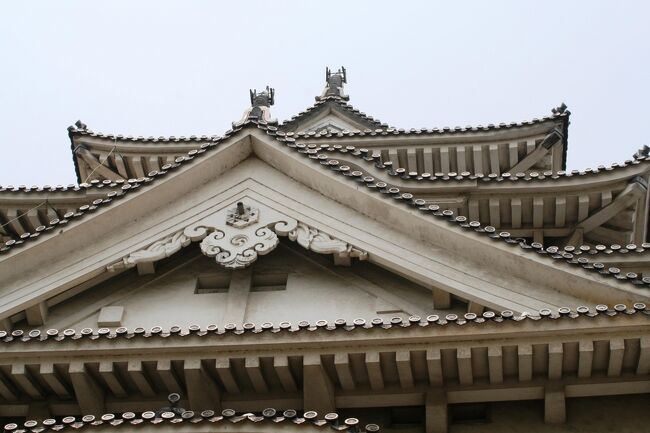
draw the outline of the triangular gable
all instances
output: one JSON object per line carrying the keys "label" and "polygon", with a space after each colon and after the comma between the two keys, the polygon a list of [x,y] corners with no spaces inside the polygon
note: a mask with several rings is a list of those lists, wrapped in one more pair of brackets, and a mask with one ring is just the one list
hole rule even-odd
{"label": "triangular gable", "polygon": [[389,126],[373,118],[358,110],[338,97],[327,97],[319,100],[312,106],[301,112],[281,125],[280,129],[284,131],[302,132],[315,134],[330,133],[338,133],[344,131],[361,131],[369,129],[374,130],[378,128],[385,129]]}
{"label": "triangular gable", "polygon": [[[95,210],[94,223],[76,224],[56,237],[48,239],[48,248],[38,248],[46,242],[37,239],[33,247],[1,262],[10,289],[4,297],[3,314],[14,314],[25,306],[60,294],[126,256],[170,235],[200,218],[200,211],[206,216],[215,212],[214,204],[208,205],[205,196],[190,194],[194,190],[208,191],[206,184],[222,193],[220,209],[233,206],[239,197],[253,197],[305,223],[366,252],[374,262],[429,287],[458,295],[490,308],[510,308],[516,311],[536,310],[550,302],[575,303],[591,297],[642,300],[641,292],[625,288],[612,280],[569,272],[549,265],[545,258],[514,250],[506,243],[494,242],[423,215],[404,206],[409,198],[403,193],[398,201],[387,201],[382,197],[358,187],[352,180],[356,175],[336,165],[337,171],[322,170],[319,164],[305,164],[300,153],[295,152],[293,141],[285,140],[289,147],[284,147],[256,127],[222,142],[224,146],[210,157],[177,168],[175,173],[151,184],[134,187],[119,206]],[[230,170],[253,153],[275,168],[261,178],[262,166],[252,162]],[[541,284],[532,292],[524,277],[531,272],[544,272],[547,290]],[[76,257],[44,257],[59,249],[80,254]],[[35,273],[27,274],[20,268],[36,266],[40,259],[44,268]],[[83,243],[90,233],[98,238],[97,245]],[[59,269],[47,277],[48,263]],[[368,218],[381,216],[382,224]],[[220,173],[232,173],[227,183],[224,176]],[[351,180],[340,174],[352,174]],[[277,169],[294,179],[282,176]],[[228,190],[229,183],[238,188]],[[557,294],[551,287],[566,294]],[[202,156],[195,153],[190,158]]]}

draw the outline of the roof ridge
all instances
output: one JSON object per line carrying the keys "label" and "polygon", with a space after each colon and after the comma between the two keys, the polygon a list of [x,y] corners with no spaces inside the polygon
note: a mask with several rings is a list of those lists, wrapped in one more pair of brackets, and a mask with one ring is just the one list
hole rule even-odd
{"label": "roof ridge", "polygon": [[344,99],[339,96],[334,95],[330,95],[317,100],[315,103],[284,121],[278,125],[281,129],[294,124],[321,106],[330,101],[335,103],[349,112],[354,115],[360,117],[364,120],[378,126],[389,127],[387,124],[357,109]]}
{"label": "roof ridge", "polygon": [[220,327],[214,324],[202,328],[198,325],[190,325],[184,330],[179,326],[173,326],[166,330],[158,325],[148,330],[142,327],[137,327],[130,330],[126,327],[119,327],[112,330],[106,327],[94,329],[85,327],[79,331],[70,328],[65,330],[51,329],[44,331],[36,330],[26,331],[18,329],[11,331],[0,331],[0,338],[3,343],[53,340],[57,341],[86,339],[95,340],[99,338],[112,339],[118,337],[126,338],[143,337],[156,337],[165,338],[173,336],[184,336],[195,335],[199,336],[233,334],[238,335],[265,332],[277,333],[281,332],[290,333],[305,331],[325,330],[330,331],[337,330],[376,329],[407,328],[413,326],[425,327],[436,325],[463,325],[469,323],[482,324],[495,322],[502,323],[507,321],[520,322],[526,320],[537,321],[547,319],[574,319],[582,316],[592,318],[598,316],[611,317],[621,314],[628,315],[643,314],[650,318],[650,310],[644,302],[637,302],[630,308],[624,304],[617,304],[612,307],[604,304],[599,304],[593,307],[579,306],[574,309],[567,307],[559,307],[554,311],[549,308],[540,309],[535,315],[531,312],[516,316],[512,310],[505,310],[499,313],[488,311],[481,314],[465,313],[461,316],[455,313],[450,313],[443,316],[433,314],[426,317],[412,316],[408,318],[394,317],[390,319],[375,318],[370,320],[359,318],[353,320],[337,319],[331,323],[326,320],[319,320],[313,323],[301,321],[296,324],[286,321],[276,324],[265,322],[258,325],[251,322],[244,323],[240,326],[230,323]]}
{"label": "roof ridge", "polygon": [[560,119],[568,119],[571,113],[569,110],[559,113],[554,113],[550,115],[525,121],[505,123],[470,126],[450,126],[427,128],[399,128],[391,127],[372,130],[368,129],[361,131],[354,131],[346,130],[338,132],[327,131],[321,132],[299,132],[294,134],[298,136],[309,136],[309,138],[337,138],[345,136],[349,137],[381,134],[382,135],[403,135],[418,134],[433,135],[450,134],[462,132],[478,132],[489,131],[497,129],[509,129],[539,124],[550,121]]}
{"label": "roof ridge", "polygon": [[[294,149],[300,154],[339,174],[343,175],[356,182],[364,184],[369,189],[390,197],[433,217],[442,218],[462,229],[485,235],[494,240],[499,240],[509,245],[517,245],[525,251],[533,251],[544,256],[573,265],[578,265],[587,271],[594,272],[607,277],[626,281],[635,285],[650,288],[650,277],[644,277],[632,272],[622,274],[620,269],[613,267],[606,269],[603,263],[591,261],[585,257],[576,258],[574,254],[550,247],[545,249],[542,244],[534,243],[529,245],[522,238],[513,238],[508,231],[498,232],[491,226],[483,226],[479,221],[468,221],[468,217],[456,216],[452,210],[441,211],[438,205],[426,205],[425,200],[416,198],[410,193],[402,193],[399,188],[393,187],[382,181],[376,181],[372,176],[364,176],[363,171],[354,170],[325,154],[319,154],[317,149],[310,147],[314,145],[297,144],[295,138],[278,130],[278,127],[254,120],[248,120],[227,131],[220,139],[202,144],[200,148],[189,151],[186,157],[178,157],[173,164],[165,164],[160,171],[151,171],[147,177],[127,182],[120,189],[109,192],[105,199],[96,199],[89,205],[83,205],[72,216],[59,220],[53,220],[49,226],[42,226],[34,233],[24,232],[19,240],[11,239],[0,246],[0,255],[60,225],[68,224],[71,219],[81,218],[84,214],[93,212],[101,206],[110,204],[116,199],[126,196],[129,192],[154,181],[186,163],[205,153],[209,148],[213,148],[245,127],[254,126],[288,147]],[[351,146],[339,146],[338,151],[363,158],[369,151]],[[645,156],[633,162],[637,163],[650,158]]]}
{"label": "roof ridge", "polygon": [[86,128],[79,128],[75,126],[70,126],[68,129],[69,135],[80,135],[126,141],[141,142],[153,142],[157,143],[161,142],[166,143],[172,142],[176,143],[183,142],[196,142],[200,143],[221,138],[218,134],[210,135],[204,135],[178,136],[160,136],[156,137],[152,136],[139,136],[118,134],[97,132]]}

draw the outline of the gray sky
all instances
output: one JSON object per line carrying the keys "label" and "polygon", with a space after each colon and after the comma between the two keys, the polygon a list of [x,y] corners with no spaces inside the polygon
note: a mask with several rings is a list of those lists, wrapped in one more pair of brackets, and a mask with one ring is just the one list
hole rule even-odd
{"label": "gray sky", "polygon": [[460,126],[525,120],[550,114],[550,109],[564,101],[572,112],[568,168],[583,168],[623,161],[650,140],[647,124],[650,116],[650,2],[551,1],[537,2],[478,1],[474,2],[356,1],[121,1],[4,1],[0,3],[0,185],[73,183],[75,179],[66,128],[80,118],[94,131],[148,136],[222,134],[249,104],[248,88],[276,87],[276,104],[271,111],[280,121],[311,105],[324,86],[324,67],[346,66],[351,105],[396,127]]}

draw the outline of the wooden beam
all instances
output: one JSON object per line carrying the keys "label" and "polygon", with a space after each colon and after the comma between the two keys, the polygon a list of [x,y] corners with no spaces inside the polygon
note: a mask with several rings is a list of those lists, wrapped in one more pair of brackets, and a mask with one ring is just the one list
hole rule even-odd
{"label": "wooden beam", "polygon": [[472,148],[473,161],[474,167],[474,172],[477,174],[482,173],[480,174],[485,174],[483,164],[482,145],[474,145]]}
{"label": "wooden beam", "polygon": [[433,163],[433,159],[432,150],[429,148],[424,148],[423,151],[422,158],[423,156],[423,162],[424,172],[431,174],[435,172]]}
{"label": "wooden beam", "polygon": [[384,384],[383,377],[381,369],[380,361],[380,357],[378,352],[365,352],[365,363],[369,380],[370,386],[372,390],[379,390],[384,388]]}
{"label": "wooden beam", "polygon": [[542,228],[544,225],[544,201],[542,197],[533,197],[533,228]]}
{"label": "wooden beam", "polygon": [[33,401],[28,404],[28,407],[26,415],[26,419],[29,420],[42,421],[49,418],[53,418],[50,409],[50,405],[48,401]]}
{"label": "wooden beam", "polygon": [[446,393],[441,389],[431,389],[426,393],[425,408],[425,433],[448,433],[448,411]]}
{"label": "wooden beam", "polygon": [[591,376],[592,371],[593,359],[594,347],[592,341],[580,341],[579,344],[578,378],[586,378]]}
{"label": "wooden beam", "polygon": [[640,352],[636,372],[637,375],[646,375],[650,374],[650,337],[642,337],[640,340]]}
{"label": "wooden beam", "polygon": [[523,382],[532,380],[532,360],[533,350],[531,344],[520,344],[517,349],[518,357],[518,371],[519,381]]}
{"label": "wooden beam", "polygon": [[551,382],[545,386],[544,393],[544,419],[546,424],[560,424],[566,422],[566,402],[564,386],[560,383]]}
{"label": "wooden beam", "polygon": [[458,373],[459,383],[462,385],[471,385],[473,382],[472,363],[471,352],[471,348],[467,347],[459,347],[456,354]]}
{"label": "wooden beam", "polygon": [[303,396],[304,402],[303,407],[305,411],[313,410],[320,414],[335,412],[335,406],[334,387],[332,382],[326,373],[323,367],[320,355],[316,354],[308,354],[303,357]]}
{"label": "wooden beam", "polygon": [[29,209],[25,215],[23,216],[23,220],[29,232],[34,233],[36,228],[42,225],[39,216],[39,209],[37,208],[35,209]]}
{"label": "wooden beam", "polygon": [[70,399],[72,395],[69,389],[64,383],[61,378],[58,374],[55,368],[53,363],[49,362],[43,362],[40,366],[39,374],[47,384],[54,392],[58,398],[63,399]]}
{"label": "wooden beam", "polygon": [[479,201],[475,198],[470,198],[468,202],[468,212],[470,221],[480,221]]}
{"label": "wooden beam", "polygon": [[183,388],[174,370],[172,365],[171,360],[166,359],[157,361],[156,369],[168,392],[173,393],[182,393]]}
{"label": "wooden beam", "polygon": [[70,363],[68,371],[73,387],[75,396],[82,414],[100,415],[105,413],[105,399],[104,392],[88,372],[84,363],[79,361],[75,361]]}
{"label": "wooden beam", "polygon": [[444,290],[434,287],[432,288],[433,300],[433,308],[441,310],[449,309],[451,305],[451,297],[450,293]]}
{"label": "wooden beam", "polygon": [[482,314],[484,310],[484,306],[474,301],[469,301],[468,303],[468,307],[467,312],[469,313],[473,313],[478,315]]}
{"label": "wooden beam", "polygon": [[226,302],[226,308],[224,316],[224,324],[232,323],[239,325],[243,324],[252,280],[252,267],[232,272],[231,279]]}
{"label": "wooden beam", "polygon": [[576,227],[582,229],[584,233],[588,233],[595,228],[600,226],[618,213],[626,208],[635,201],[646,193],[647,189],[638,182],[632,182],[620,193],[616,197],[611,203],[584,219],[580,221]]}
{"label": "wooden beam", "polygon": [[155,272],[155,262],[138,262],[136,265],[137,271],[140,276],[152,274],[156,273]]}
{"label": "wooden beam", "polygon": [[23,391],[26,394],[33,399],[42,399],[44,396],[30,376],[24,363],[13,363],[11,369],[11,374],[14,380]]}
{"label": "wooden beam", "polygon": [[112,361],[101,361],[99,364],[99,375],[103,378],[112,394],[119,398],[124,398],[128,396],[127,392],[116,372],[114,364]]}
{"label": "wooden beam", "polygon": [[566,223],[566,197],[562,196],[558,196],[555,200],[555,227],[564,227]]}
{"label": "wooden beam", "polygon": [[[509,172],[513,174],[526,172],[544,157],[551,149],[543,146],[537,146],[533,151],[529,153],[520,161],[515,165],[510,168]],[[530,141],[528,144],[528,149],[530,149]],[[534,147],[534,141],[533,144]]]}
{"label": "wooden beam", "polygon": [[510,168],[505,172],[508,172],[512,174],[516,174],[517,173],[513,173],[512,168],[513,167],[517,164],[519,159],[518,152],[518,143],[516,142],[510,142],[512,143],[508,143],[508,150],[509,166]]}
{"label": "wooden beam", "polygon": [[578,197],[578,221],[586,220],[589,215],[589,211],[590,199],[589,195],[583,194]]}
{"label": "wooden beam", "polygon": [[257,357],[245,357],[245,368],[249,378],[256,392],[260,394],[267,393],[269,390],[263,375],[260,364],[260,359]]}
{"label": "wooden beam", "polygon": [[459,174],[463,172],[467,171],[466,152],[465,146],[459,146],[456,148],[457,164],[457,171]]}
{"label": "wooden beam", "polygon": [[131,176],[136,178],[140,178],[145,177],[142,161],[140,156],[135,155],[133,156],[126,156],[127,164],[130,170]]}
{"label": "wooden beam", "polygon": [[394,148],[390,148],[388,151],[389,159],[390,162],[392,162],[392,167],[395,168],[405,168],[400,165],[398,150],[398,149]]}
{"label": "wooden beam", "polygon": [[209,409],[217,411],[221,411],[221,392],[212,378],[205,370],[200,359],[190,359],[184,361],[183,371],[184,371],[188,399],[191,410],[200,411]]}
{"label": "wooden beam", "polygon": [[501,384],[503,381],[503,363],[502,346],[488,346],[488,366],[489,378],[490,384]]}
{"label": "wooden beam", "polygon": [[441,351],[437,347],[432,349],[427,349],[426,352],[427,369],[429,381],[429,385],[435,386],[443,384],[442,366]]}
{"label": "wooden beam", "polygon": [[551,380],[557,380],[561,379],[562,375],[563,361],[563,344],[559,342],[553,342],[549,344],[548,352],[548,378]]}
{"label": "wooden beam", "polygon": [[25,313],[27,322],[29,326],[40,326],[45,325],[48,313],[48,308],[46,302],[40,302],[36,304],[25,309]]}
{"label": "wooden beam", "polygon": [[145,397],[153,397],[157,394],[151,383],[144,370],[142,362],[138,360],[132,360],[128,362],[127,369],[128,373],[138,389],[141,395]]}
{"label": "wooden beam", "polygon": [[489,198],[489,213],[490,225],[498,229],[501,225],[500,214],[500,203],[499,198]]}
{"label": "wooden beam", "polygon": [[[106,179],[113,180],[124,180],[124,178],[110,169],[106,164],[107,160],[106,158],[102,161],[98,160],[92,153],[91,151],[83,147],[79,147],[76,153],[87,163],[90,168],[90,172],[95,175],[99,175]],[[85,182],[91,179],[82,179]]]}
{"label": "wooden beam", "polygon": [[294,392],[298,390],[298,387],[289,366],[289,361],[287,355],[276,355],[274,358],[274,367],[284,390],[288,392]]}
{"label": "wooden beam", "polygon": [[18,400],[18,395],[12,383],[0,373],[0,397],[7,401],[12,402]]}
{"label": "wooden beam", "polygon": [[396,351],[396,363],[400,385],[402,388],[407,389],[412,388],[414,385],[413,373],[412,370],[410,352],[408,351]]}
{"label": "wooden beam", "polygon": [[11,230],[15,235],[19,236],[27,231],[22,224],[19,216],[22,212],[15,208],[10,208],[5,211],[7,221],[5,227]]}
{"label": "wooden beam", "polygon": [[621,338],[616,338],[609,341],[609,355],[607,375],[613,377],[620,376],[621,374],[623,363],[623,359],[625,347],[624,340]]}
{"label": "wooden beam", "polygon": [[237,383],[232,371],[232,367],[229,358],[225,357],[223,358],[217,358],[215,365],[217,374],[223,384],[226,391],[231,394],[239,394],[241,391]]}
{"label": "wooden beam", "polygon": [[351,390],[355,389],[355,384],[351,368],[348,354],[344,352],[340,352],[335,354],[334,359],[334,364],[339,382],[343,390]]}
{"label": "wooden beam", "polygon": [[155,171],[159,171],[160,169],[157,156],[149,156],[144,159],[146,170],[147,168],[147,176],[150,172]]}
{"label": "wooden beam", "polygon": [[490,169],[491,173],[494,173],[500,175],[501,173],[500,169],[499,146],[496,144],[492,144],[488,146],[489,150]]}
{"label": "wooden beam", "polygon": [[407,170],[409,172],[418,172],[417,159],[416,149],[411,148],[406,150],[408,167]]}
{"label": "wooden beam", "polygon": [[522,203],[520,198],[511,198],[511,224],[513,228],[521,228],[522,224]]}
{"label": "wooden beam", "polygon": [[114,157],[115,165],[119,175],[123,177],[124,179],[128,179],[130,177],[127,171],[126,166],[121,154],[114,152]]}
{"label": "wooden beam", "polygon": [[440,156],[441,172],[445,174],[449,173],[450,171],[450,164],[449,151],[448,147],[441,147],[440,150]]}

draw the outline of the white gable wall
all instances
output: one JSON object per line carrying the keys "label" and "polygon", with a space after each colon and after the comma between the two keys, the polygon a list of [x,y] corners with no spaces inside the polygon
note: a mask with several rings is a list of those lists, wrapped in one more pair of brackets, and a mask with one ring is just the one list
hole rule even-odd
{"label": "white gable wall", "polygon": [[[315,257],[314,253],[304,255],[292,245],[285,242],[272,252],[260,258],[251,268],[254,276],[275,272],[286,272],[288,279],[284,290],[259,291],[255,286],[250,292],[243,294],[243,304],[233,304],[228,298],[237,295],[227,288],[217,293],[196,293],[198,277],[208,275],[222,275],[227,284],[232,272],[219,268],[213,259],[203,256],[195,243],[182,252],[160,264],[157,274],[140,276],[133,270],[98,285],[50,309],[50,315],[47,327],[81,329],[85,327],[96,328],[101,325],[98,320],[101,309],[109,305],[124,307],[124,314],[120,326],[149,328],[159,326],[168,329],[175,325],[186,328],[194,323],[204,327],[210,324],[223,326],[239,315],[242,319],[234,324],[271,322],[276,325],[285,320],[295,324],[304,320],[314,323],[318,320],[334,321],[340,317],[350,321],[356,318],[367,319],[400,317],[404,318],[416,313],[438,314],[463,313],[466,307],[459,305],[454,310],[436,311],[429,291],[397,276],[393,276],[372,265],[357,263],[343,272],[356,274],[353,282],[341,276],[329,257]],[[377,296],[376,285],[373,281],[382,281],[391,293],[403,299],[406,305],[412,305],[411,311],[405,311],[381,296]]]}

